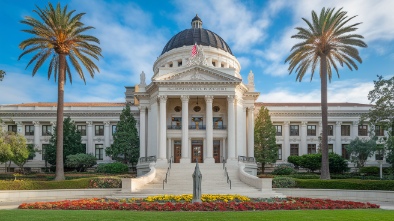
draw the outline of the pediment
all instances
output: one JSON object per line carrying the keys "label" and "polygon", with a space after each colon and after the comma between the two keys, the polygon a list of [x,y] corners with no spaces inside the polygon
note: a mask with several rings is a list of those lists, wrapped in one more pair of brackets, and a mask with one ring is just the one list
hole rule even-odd
{"label": "pediment", "polygon": [[204,67],[200,67],[196,66],[198,67],[194,67],[182,69],[178,69],[177,71],[160,76],[155,77],[152,81],[158,82],[162,81],[169,82],[196,82],[194,81],[203,82],[241,82],[242,80],[238,78],[211,68]]}

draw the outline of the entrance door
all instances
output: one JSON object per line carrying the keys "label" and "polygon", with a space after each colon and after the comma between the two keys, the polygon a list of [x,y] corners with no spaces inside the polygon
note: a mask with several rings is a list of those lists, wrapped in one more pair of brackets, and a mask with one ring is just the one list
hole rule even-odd
{"label": "entrance door", "polygon": [[180,163],[181,155],[181,141],[174,141],[174,163]]}
{"label": "entrance door", "polygon": [[204,162],[203,161],[203,148],[202,141],[192,141],[192,163],[195,163],[197,158],[197,161],[200,163]]}
{"label": "entrance door", "polygon": [[220,141],[218,140],[214,140],[213,143],[213,156],[215,160],[215,163],[220,163]]}

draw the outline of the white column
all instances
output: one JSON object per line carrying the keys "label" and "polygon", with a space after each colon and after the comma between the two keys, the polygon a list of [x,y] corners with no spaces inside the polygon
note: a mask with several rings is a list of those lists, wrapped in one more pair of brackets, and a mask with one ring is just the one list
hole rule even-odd
{"label": "white column", "polygon": [[287,161],[287,159],[290,154],[289,133],[290,135],[289,127],[290,123],[291,122],[287,121],[285,123],[284,121],[283,137],[284,137],[282,149],[282,159],[283,161]]}
{"label": "white column", "polygon": [[32,122],[34,126],[34,144],[35,148],[36,148],[40,150],[41,150],[41,152],[37,152],[35,157],[37,160],[41,160],[42,158],[42,147],[40,145],[40,122],[38,121],[34,121]]}
{"label": "white column", "polygon": [[234,97],[233,95],[229,95],[227,98],[228,104],[228,159],[232,160],[236,160],[235,151],[235,122],[234,103]]}
{"label": "white column", "polygon": [[301,141],[299,149],[300,147],[300,155],[308,154],[307,153],[307,141],[306,143],[307,137],[307,123],[308,122],[305,121],[301,122],[301,124],[300,137]]}
{"label": "white column", "polygon": [[93,142],[93,136],[94,138],[93,129],[93,125],[92,121],[88,121],[86,122],[87,126],[87,132],[86,130],[87,141],[87,154],[91,154],[95,155],[94,151]]}
{"label": "white column", "polygon": [[247,128],[248,150],[248,157],[254,157],[254,107],[248,107],[247,112],[248,130]]}
{"label": "white column", "polygon": [[172,145],[172,141],[171,138],[168,138],[167,141],[167,151],[166,149],[167,155],[170,159],[173,155],[172,148],[173,150],[171,143]]}
{"label": "white column", "polygon": [[181,96],[182,106],[182,138],[181,157],[180,162],[183,163],[190,163],[189,152],[189,146],[188,127],[189,127],[188,122],[189,119],[188,114],[189,96],[185,95],[183,95]]}
{"label": "white column", "polygon": [[342,150],[341,133],[341,126],[342,122],[338,121],[336,122],[335,135],[335,143],[334,152],[340,155],[342,155]]}
{"label": "white column", "polygon": [[108,121],[103,122],[104,124],[104,148],[109,147],[110,145],[110,122]]}
{"label": "white column", "polygon": [[162,160],[165,160],[166,158],[166,134],[167,129],[166,128],[166,106],[167,96],[163,95],[161,95],[159,96],[160,102],[160,110],[159,115],[160,113],[159,119],[160,117],[159,132],[160,136],[159,151],[159,156],[158,158]]}
{"label": "white column", "polygon": [[353,121],[353,127],[351,131],[351,138],[354,139],[358,136],[358,123],[360,122],[356,121]]}
{"label": "white column", "polygon": [[146,137],[146,131],[145,133],[146,121],[145,123],[146,119],[145,115],[146,113],[146,107],[141,105],[139,106],[140,114],[140,132],[139,136],[140,144],[140,156],[138,157],[146,157],[146,143],[145,145]]}
{"label": "white column", "polygon": [[56,123],[58,122],[55,121],[54,121],[50,122],[50,123],[52,127],[51,126],[52,132],[53,135],[55,132]]}
{"label": "white column", "polygon": [[227,159],[227,153],[226,142],[226,138],[223,138],[222,149],[223,153],[222,154],[223,158]]}
{"label": "white column", "polygon": [[17,133],[22,135],[23,133],[23,123],[19,121],[14,123],[17,125]]}
{"label": "white column", "polygon": [[209,163],[213,163],[215,162],[213,158],[213,117],[212,108],[213,96],[206,95],[205,97],[206,105],[206,141],[207,153],[206,158],[204,162]]}

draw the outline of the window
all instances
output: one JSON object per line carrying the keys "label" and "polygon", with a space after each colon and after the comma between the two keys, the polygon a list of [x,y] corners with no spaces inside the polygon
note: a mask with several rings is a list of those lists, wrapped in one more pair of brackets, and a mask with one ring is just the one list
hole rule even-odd
{"label": "window", "polygon": [[333,136],[333,125],[328,125],[328,136]]}
{"label": "window", "polygon": [[328,151],[329,153],[333,153],[334,152],[333,149],[333,144],[328,144]]}
{"label": "window", "polygon": [[377,146],[375,154],[375,160],[383,160],[384,158],[384,146],[381,144],[377,145]]}
{"label": "window", "polygon": [[276,136],[282,136],[282,126],[280,125],[274,125],[274,126],[276,130]]}
{"label": "window", "polygon": [[97,159],[98,160],[103,160],[103,152],[104,154],[103,144],[96,144],[95,147],[95,156]]}
{"label": "window", "polygon": [[350,159],[350,154],[348,152],[346,148],[349,144],[342,144],[342,157],[348,160]]}
{"label": "window", "polygon": [[213,129],[225,129],[224,124],[223,126],[223,121],[222,117],[213,117]]}
{"label": "window", "polygon": [[307,136],[316,136],[316,125],[307,125]]}
{"label": "window", "polygon": [[316,154],[316,144],[308,144],[308,154]]}
{"label": "window", "polygon": [[8,132],[12,132],[17,133],[17,125],[8,125]]}
{"label": "window", "polygon": [[178,61],[178,67],[181,67],[182,65],[182,61]]}
{"label": "window", "polygon": [[299,126],[297,125],[290,125],[290,136],[299,136]]}
{"label": "window", "polygon": [[81,136],[86,136],[86,125],[77,125],[77,129],[81,134]]}
{"label": "window", "polygon": [[87,148],[87,144],[86,143],[82,143],[82,145],[84,149],[84,153],[87,153],[87,150],[86,152]]}
{"label": "window", "polygon": [[95,135],[98,136],[103,136],[104,134],[104,125],[95,125]]}
{"label": "window", "polygon": [[375,125],[375,136],[384,136],[384,131],[383,127],[379,125]]}
{"label": "window", "polygon": [[350,136],[350,125],[341,125],[341,136]]}
{"label": "window", "polygon": [[47,158],[47,154],[45,153],[48,151],[46,151],[49,146],[49,144],[42,144],[42,152],[41,150],[42,156],[42,160],[46,160],[44,161],[48,160],[45,158]]}
{"label": "window", "polygon": [[50,125],[43,125],[42,128],[42,136],[50,136],[52,133],[52,126]]}
{"label": "window", "polygon": [[190,127],[189,125],[189,129],[205,129],[204,126],[203,121],[203,117],[192,117],[191,119],[192,121]]}
{"label": "window", "polygon": [[280,144],[277,145],[278,151],[278,160],[282,160],[282,145]]}
{"label": "window", "polygon": [[116,132],[117,126],[118,125],[112,125],[112,135]]}
{"label": "window", "polygon": [[34,135],[34,125],[26,125],[25,128],[25,136],[30,136]]}
{"label": "window", "polygon": [[290,144],[290,155],[298,156],[299,154],[299,145],[297,144]]}
{"label": "window", "polygon": [[358,136],[368,136],[368,126],[366,125],[358,125]]}

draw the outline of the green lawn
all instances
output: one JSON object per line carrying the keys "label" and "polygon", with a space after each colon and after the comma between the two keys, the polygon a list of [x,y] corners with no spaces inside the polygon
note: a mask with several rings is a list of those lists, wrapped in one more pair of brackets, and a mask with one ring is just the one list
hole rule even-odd
{"label": "green lawn", "polygon": [[57,221],[70,220],[81,220],[85,221],[106,220],[110,221],[115,220],[158,220],[163,221],[168,220],[172,221],[179,220],[223,220],[227,221],[232,220],[268,220],[272,221],[279,220],[303,221],[330,220],[339,220],[343,221],[352,220],[365,221],[382,220],[392,220],[394,216],[394,211],[375,209],[369,209],[367,210],[307,210],[285,211],[232,212],[142,212],[120,211],[76,211],[54,210],[0,210],[0,220],[9,221],[18,221],[25,220],[29,221],[42,220],[53,220]]}

